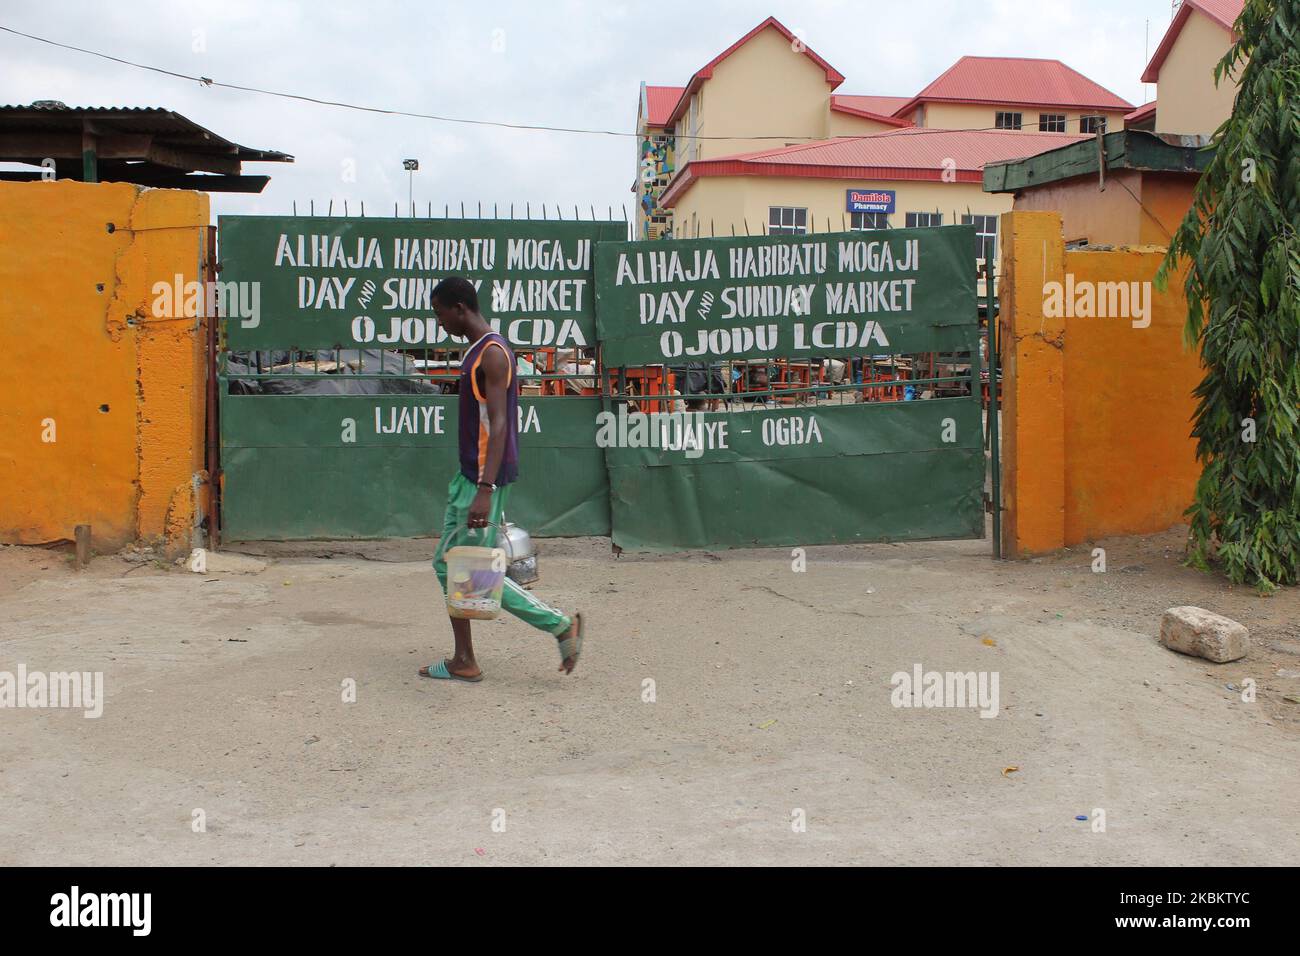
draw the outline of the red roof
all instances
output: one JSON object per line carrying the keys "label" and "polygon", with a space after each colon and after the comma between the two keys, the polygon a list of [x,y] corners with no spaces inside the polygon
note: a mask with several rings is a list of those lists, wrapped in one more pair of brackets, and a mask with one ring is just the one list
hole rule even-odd
{"label": "red roof", "polygon": [[845,137],[691,162],[680,171],[660,198],[663,206],[672,207],[696,179],[711,176],[761,176],[868,180],[943,181],[946,172],[957,182],[981,183],[984,164],[1023,158],[1091,138],[1085,135],[1016,131],[972,131],[908,128],[860,137]]}
{"label": "red roof", "polygon": [[656,86],[646,85],[647,126],[662,128],[668,126],[668,119],[673,107],[681,96],[684,87],[674,86]]}
{"label": "red roof", "polygon": [[892,115],[900,106],[908,101],[908,97],[869,96],[865,95],[832,95],[830,105],[831,110],[861,117],[897,127],[912,126],[909,121],[897,119]]}
{"label": "red roof", "polygon": [[1130,125],[1134,123],[1142,121],[1154,115],[1157,109],[1157,101],[1154,100],[1125,115],[1124,118],[1126,125]]}
{"label": "red roof", "polygon": [[894,113],[900,115],[927,101],[1085,108],[1127,112],[1135,106],[1057,60],[1024,58],[965,56]]}
{"label": "red roof", "polygon": [[1141,77],[1143,83],[1157,83],[1160,69],[1194,9],[1199,11],[1230,33],[1244,6],[1244,0],[1184,0]]}
{"label": "red roof", "polygon": [[686,108],[691,96],[697,91],[704,81],[712,77],[713,69],[720,63],[764,30],[770,27],[775,28],[794,45],[797,41],[802,48],[801,52],[824,70],[827,81],[833,89],[843,82],[844,77],[828,63],[806,45],[791,31],[774,17],[770,16],[712,60],[693,75],[667,119],[666,124],[675,123]]}
{"label": "red roof", "polygon": [[1231,30],[1239,17],[1244,6],[1244,0],[1184,0],[1184,6],[1195,7],[1225,28]]}

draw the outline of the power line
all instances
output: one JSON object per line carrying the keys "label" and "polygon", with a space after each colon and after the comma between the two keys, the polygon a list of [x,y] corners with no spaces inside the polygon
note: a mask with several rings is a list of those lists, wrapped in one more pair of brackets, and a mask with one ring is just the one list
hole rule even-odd
{"label": "power line", "polygon": [[[639,138],[644,134],[634,132],[525,124],[454,117],[361,105],[298,94],[218,81],[211,78],[186,74],[63,43],[0,25],[1,31],[56,47],[96,57],[127,66],[197,83],[206,87],[215,87],[370,113],[468,125],[524,130]],[[863,140],[907,133],[911,135],[927,133],[997,131],[998,127],[951,129],[931,127],[901,127],[891,131],[835,137],[839,140]],[[772,141],[810,140],[804,135],[720,136],[682,134],[674,138],[684,140],[738,140]]]}

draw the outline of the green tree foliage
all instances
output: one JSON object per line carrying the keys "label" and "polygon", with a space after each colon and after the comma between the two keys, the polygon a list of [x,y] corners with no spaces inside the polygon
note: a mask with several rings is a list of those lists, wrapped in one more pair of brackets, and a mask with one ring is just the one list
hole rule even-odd
{"label": "green tree foliage", "polygon": [[1189,307],[1186,338],[1191,347],[1199,344],[1206,375],[1197,388],[1193,431],[1202,468],[1194,503],[1188,510],[1191,529],[1191,563],[1204,569],[1217,560],[1230,580],[1266,590],[1297,582],[1300,568],[1300,226],[1300,0],[1247,0],[1235,28],[1239,39],[1214,70],[1216,84],[1240,79],[1233,115],[1214,133],[1215,154],[1198,185],[1191,209],[1174,237],[1156,281],[1162,289],[1181,259],[1188,265],[1185,285]]}

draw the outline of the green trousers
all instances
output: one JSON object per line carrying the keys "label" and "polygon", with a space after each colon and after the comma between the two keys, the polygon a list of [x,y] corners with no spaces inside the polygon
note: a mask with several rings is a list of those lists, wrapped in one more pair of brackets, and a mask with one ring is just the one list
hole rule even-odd
{"label": "green trousers", "polygon": [[[447,502],[441,538],[432,564],[445,594],[447,585],[446,549],[460,545],[494,547],[501,534],[500,525],[511,485],[501,486],[493,493],[488,517],[489,528],[466,530],[469,510],[478,490],[477,486],[458,471],[448,487]],[[553,635],[561,634],[569,628],[571,619],[559,610],[549,606],[507,576],[502,597],[502,605],[505,610],[530,625]],[[509,556],[509,546],[503,545]]]}

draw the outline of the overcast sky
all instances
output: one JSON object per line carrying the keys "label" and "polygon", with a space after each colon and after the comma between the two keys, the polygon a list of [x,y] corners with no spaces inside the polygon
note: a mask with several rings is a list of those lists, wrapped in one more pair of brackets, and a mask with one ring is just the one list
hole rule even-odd
{"label": "overcast sky", "polygon": [[[483,120],[633,132],[640,82],[683,86],[693,72],[769,15],[776,15],[847,78],[837,93],[912,95],[963,55],[1016,55],[1059,59],[1136,105],[1154,95],[1138,81],[1148,49],[1152,51],[1170,21],[1170,0],[758,0],[620,2],[609,0],[422,2],[387,0],[297,3],[262,0],[99,2],[0,0],[0,25],[145,64],[226,82],[370,106]],[[0,32],[0,100],[11,105],[52,98],[74,106],[162,106],[242,145],[291,153],[295,164],[246,164],[245,171],[273,176],[261,196],[214,196],[214,212],[285,214],[314,200],[319,214],[333,198],[336,215],[364,200],[367,214],[392,214],[394,201],[406,202],[408,183],[401,160],[419,158],[413,193],[419,208],[499,203],[563,205],[571,217],[573,207],[634,211],[629,190],[635,174],[635,141],[631,137],[509,130],[378,115],[202,86]]]}

